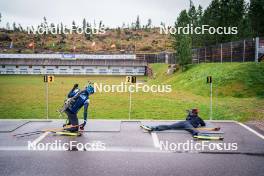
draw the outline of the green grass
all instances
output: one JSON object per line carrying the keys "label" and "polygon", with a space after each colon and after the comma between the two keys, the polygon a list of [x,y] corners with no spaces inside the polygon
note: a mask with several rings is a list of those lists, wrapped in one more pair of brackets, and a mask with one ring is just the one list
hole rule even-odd
{"label": "green grass", "polygon": [[[154,71],[154,79],[149,79],[145,77],[138,77],[138,80],[147,80],[147,84],[171,84],[173,89],[171,93],[145,93],[141,92],[132,94],[132,108],[131,119],[183,119],[185,116],[185,110],[191,108],[196,107],[200,109],[200,115],[207,120],[209,116],[209,86],[206,82],[206,75],[212,75],[214,82],[214,98],[213,119],[230,119],[242,121],[257,119],[263,119],[264,114],[263,85],[263,64],[245,63],[246,64],[229,63],[227,64],[205,64],[190,66],[188,70],[184,72],[178,72],[173,75],[167,76],[166,74],[167,64],[153,64],[152,67]],[[45,86],[42,76],[14,76],[0,75],[0,118],[45,118],[46,114],[46,107]],[[55,76],[55,82],[49,85],[49,118],[58,118],[58,114],[56,111],[62,104],[68,92],[72,87],[74,83],[78,83],[82,88],[88,81],[107,84],[119,84],[125,81],[125,76],[119,76],[113,77],[109,76]],[[128,119],[129,93],[100,93],[98,92],[90,97],[91,102],[89,108],[89,118],[98,119]],[[78,115],[82,119],[82,109]]]}
{"label": "green grass", "polygon": [[206,91],[209,87],[206,81],[207,76],[213,76],[213,86],[216,93],[221,97],[231,96],[234,97],[264,97],[264,63],[225,63],[221,64],[217,63],[212,63],[210,64],[205,64],[193,65],[189,65],[187,71],[182,72],[178,71],[175,75],[169,76],[166,75],[166,70],[167,66],[163,64],[157,64],[153,65],[154,72],[158,74],[155,77],[154,82],[161,82],[172,85],[174,89],[181,90],[185,90],[190,91],[198,95],[209,96],[209,91]]}

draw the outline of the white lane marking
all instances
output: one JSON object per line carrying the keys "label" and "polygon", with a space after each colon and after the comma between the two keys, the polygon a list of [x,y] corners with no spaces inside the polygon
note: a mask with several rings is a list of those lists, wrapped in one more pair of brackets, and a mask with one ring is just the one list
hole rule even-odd
{"label": "white lane marking", "polygon": [[[87,150],[87,153],[88,152],[124,152],[141,153],[173,153],[173,151],[159,150],[158,150],[151,148],[142,148],[118,147],[111,147],[104,150],[96,149]],[[41,150],[35,149],[37,150],[32,149],[32,150],[27,148],[29,147],[21,146],[1,146],[0,149],[0,151],[30,151],[28,152],[35,151],[43,152],[56,151],[70,151],[67,149],[55,149]],[[86,150],[78,150],[81,151],[86,151]]]}
{"label": "white lane marking", "polygon": [[35,145],[45,138],[50,132],[46,132],[40,136],[31,143],[34,145]]}
{"label": "white lane marking", "polygon": [[27,147],[23,146],[1,146],[0,149],[0,151],[26,151],[29,149]]}
{"label": "white lane marking", "polygon": [[264,140],[264,136],[251,128],[244,124],[239,122],[236,123],[244,127],[245,128],[259,137]]}
{"label": "white lane marking", "polygon": [[151,133],[154,145],[154,147],[159,148],[160,146],[159,140],[157,134],[154,132]]}

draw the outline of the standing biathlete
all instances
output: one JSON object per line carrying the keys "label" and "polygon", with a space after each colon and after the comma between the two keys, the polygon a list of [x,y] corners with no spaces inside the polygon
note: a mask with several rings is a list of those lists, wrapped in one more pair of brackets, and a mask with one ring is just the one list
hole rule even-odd
{"label": "standing biathlete", "polygon": [[176,130],[183,129],[189,132],[194,136],[198,135],[199,132],[194,128],[196,128],[201,126],[205,126],[206,125],[204,121],[198,115],[198,109],[191,109],[193,110],[189,111],[188,115],[185,121],[182,121],[174,123],[170,125],[162,125],[150,127],[150,126],[141,125],[142,128],[148,131],[157,131],[172,130]]}
{"label": "standing biathlete", "polygon": [[[89,96],[93,94],[94,92],[94,87],[91,85],[86,86],[84,90],[82,91],[81,92],[78,88],[78,84],[75,84],[72,90],[69,92],[68,97],[69,98],[73,99],[72,100],[69,105],[65,111],[68,117],[68,125],[72,125],[70,126],[72,127],[64,129],[71,132],[78,132],[79,128],[79,126],[82,131],[86,125],[88,113],[89,100]],[[79,123],[77,115],[78,111],[83,107],[84,107],[84,113],[83,115],[84,121],[80,126]],[[67,125],[62,125],[65,127]]]}

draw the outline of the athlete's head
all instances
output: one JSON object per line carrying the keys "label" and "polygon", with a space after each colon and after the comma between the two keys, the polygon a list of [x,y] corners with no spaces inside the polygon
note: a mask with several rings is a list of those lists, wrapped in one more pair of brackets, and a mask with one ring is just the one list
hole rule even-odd
{"label": "athlete's head", "polygon": [[85,88],[88,94],[90,95],[94,93],[94,87],[90,84],[88,84]]}
{"label": "athlete's head", "polygon": [[191,109],[193,110],[191,111],[193,115],[198,115],[199,110],[197,108],[193,108],[195,109]]}

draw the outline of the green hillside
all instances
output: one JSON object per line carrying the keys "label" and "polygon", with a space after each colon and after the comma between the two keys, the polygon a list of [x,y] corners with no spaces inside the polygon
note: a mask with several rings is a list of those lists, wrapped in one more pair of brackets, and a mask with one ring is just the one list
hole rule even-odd
{"label": "green hillside", "polygon": [[[172,85],[172,91],[168,93],[146,93],[140,92],[132,94],[132,104],[131,119],[156,119],[160,120],[165,119],[184,119],[186,115],[185,110],[196,107],[200,109],[200,116],[205,119],[209,119],[210,105],[210,96],[209,98],[210,87],[206,82],[206,75],[212,75],[214,83],[213,96],[213,119],[246,121],[263,119],[264,115],[264,99],[263,93],[264,81],[264,64],[246,63],[228,63],[224,64],[208,64],[192,65],[184,72],[179,71],[172,75],[168,76],[166,72],[168,65],[164,64],[155,64],[151,65],[154,72],[154,78],[150,79],[146,77],[137,77],[137,80],[146,84],[154,84],[159,85],[163,84]],[[37,118],[42,119],[46,117],[46,107],[45,86],[42,75],[0,75],[0,118]],[[49,118],[58,118],[58,114],[56,110],[61,106],[68,92],[75,83],[79,83],[81,89],[88,81],[112,85],[119,84],[125,81],[125,76],[61,76],[55,75],[55,81],[49,85]],[[119,93],[98,92],[91,96],[91,103],[89,106],[89,118],[96,119],[128,119],[129,105],[129,92]],[[81,109],[78,115],[82,120],[83,113]]]}
{"label": "green hillside", "polygon": [[167,69],[167,65],[163,64],[155,64],[151,66],[154,71],[154,80],[151,80],[151,82],[162,82],[167,84],[171,84],[176,90],[183,90],[190,91],[198,95],[209,96],[209,86],[206,82],[206,77],[210,75],[213,77],[213,84],[214,92],[217,96],[222,97],[228,96],[237,97],[264,97],[264,63],[225,63],[221,64],[217,63],[212,63],[208,64],[189,65],[187,70],[183,72],[179,71],[173,75],[167,76],[166,73]]}

